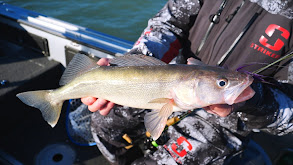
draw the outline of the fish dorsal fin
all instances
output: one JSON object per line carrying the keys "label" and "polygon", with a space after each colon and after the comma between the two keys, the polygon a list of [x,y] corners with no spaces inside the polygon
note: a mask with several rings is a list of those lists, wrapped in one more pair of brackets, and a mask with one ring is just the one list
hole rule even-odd
{"label": "fish dorsal fin", "polygon": [[158,59],[153,57],[140,54],[136,54],[134,55],[127,55],[116,57],[112,59],[110,59],[110,64],[113,64],[119,66],[144,66],[151,65],[149,66],[156,65],[166,65],[166,63]]}
{"label": "fish dorsal fin", "polygon": [[95,68],[100,67],[97,65],[97,61],[85,55],[81,54],[76,54],[70,62],[66,68],[60,80],[59,85],[64,85],[70,82],[77,77]]}

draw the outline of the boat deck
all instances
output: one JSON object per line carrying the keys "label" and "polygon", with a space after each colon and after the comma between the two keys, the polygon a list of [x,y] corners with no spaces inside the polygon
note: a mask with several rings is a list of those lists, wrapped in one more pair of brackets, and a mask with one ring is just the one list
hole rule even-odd
{"label": "boat deck", "polygon": [[[24,104],[14,96],[18,93],[30,90],[57,88],[60,77],[64,68],[60,63],[54,61],[50,61],[45,57],[36,52],[2,40],[0,43],[0,79],[8,82],[4,85],[0,85],[0,103],[1,107],[0,124],[0,164],[37,164],[39,159],[51,156],[51,160],[47,160],[47,163],[53,162],[59,163],[63,161],[70,161],[70,155],[61,155],[69,150],[74,152],[76,156],[72,158],[75,164],[108,164],[95,146],[90,147],[78,146],[71,142],[67,136],[65,125],[65,110],[67,103],[64,104],[63,110],[59,121],[55,128],[52,129],[43,119],[39,111]],[[54,147],[58,149],[50,150],[50,146]],[[61,148],[65,146],[65,149]]]}

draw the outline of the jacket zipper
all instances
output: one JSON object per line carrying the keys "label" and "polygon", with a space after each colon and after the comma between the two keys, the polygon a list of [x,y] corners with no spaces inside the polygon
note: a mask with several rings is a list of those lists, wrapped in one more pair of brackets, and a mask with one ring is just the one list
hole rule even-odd
{"label": "jacket zipper", "polygon": [[261,10],[260,10],[256,12],[245,27],[244,27],[242,31],[237,37],[227,51],[220,59],[217,63],[217,65],[222,66],[227,59],[230,55],[231,53],[242,38],[244,35],[248,30],[254,22],[261,12]]}
{"label": "jacket zipper", "polygon": [[214,25],[219,23],[221,14],[225,7],[226,7],[227,1],[228,0],[223,0],[216,14],[214,14],[210,15],[209,19],[211,23],[210,24],[207,31],[204,36],[197,50],[196,51],[195,55],[197,56],[200,52],[206,41],[209,36],[212,29],[213,29]]}
{"label": "jacket zipper", "polygon": [[[254,22],[261,12],[263,10],[258,10],[252,17],[245,27],[244,27],[242,31],[236,38],[227,51],[223,55],[217,63],[218,66],[222,66],[224,63],[228,58],[236,46],[250,27]],[[227,4],[227,0],[223,0],[216,14],[212,14],[209,19],[210,19],[211,22],[206,33],[205,34],[195,54],[196,56],[199,55],[199,54],[207,40],[214,26],[219,23],[221,14]],[[218,39],[215,40],[217,40],[219,39],[221,35],[225,30],[228,25],[241,8],[244,5],[245,1],[246,0],[243,0],[241,4],[234,10],[234,12],[228,15],[225,20],[226,22],[226,24],[222,31],[218,36]]]}

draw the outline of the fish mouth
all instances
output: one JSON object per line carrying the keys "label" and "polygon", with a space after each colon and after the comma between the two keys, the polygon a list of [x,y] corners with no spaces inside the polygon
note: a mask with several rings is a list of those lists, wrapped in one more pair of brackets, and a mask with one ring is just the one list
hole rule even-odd
{"label": "fish mouth", "polygon": [[241,102],[245,101],[253,97],[255,93],[255,91],[250,87],[251,83],[252,85],[253,79],[251,76],[247,75],[246,80],[245,78],[244,83],[240,83],[240,84],[235,86],[224,95],[226,95],[225,100],[226,103],[230,105]]}

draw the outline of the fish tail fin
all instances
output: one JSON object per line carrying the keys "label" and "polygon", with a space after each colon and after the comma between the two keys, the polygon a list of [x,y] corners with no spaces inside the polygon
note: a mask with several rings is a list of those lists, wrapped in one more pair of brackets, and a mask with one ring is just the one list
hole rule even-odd
{"label": "fish tail fin", "polygon": [[45,121],[46,121],[53,127],[56,125],[60,115],[63,102],[64,101],[61,101],[57,102],[52,99],[52,96],[48,95],[53,91],[51,90],[41,90],[37,91],[31,91],[20,93],[16,95],[22,102],[28,105],[39,109],[40,110]]}
{"label": "fish tail fin", "polygon": [[172,114],[173,110],[173,105],[169,103],[167,103],[160,109],[162,110],[153,110],[153,111],[146,114],[144,118],[145,125],[146,129],[151,135],[154,140],[157,140],[160,136],[164,130],[168,117]]}

